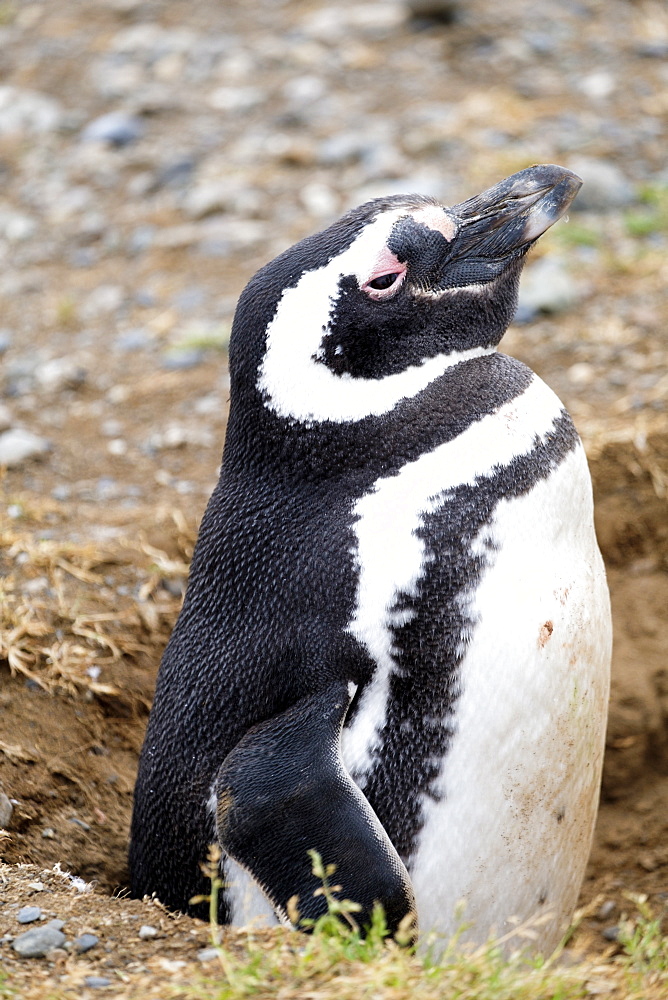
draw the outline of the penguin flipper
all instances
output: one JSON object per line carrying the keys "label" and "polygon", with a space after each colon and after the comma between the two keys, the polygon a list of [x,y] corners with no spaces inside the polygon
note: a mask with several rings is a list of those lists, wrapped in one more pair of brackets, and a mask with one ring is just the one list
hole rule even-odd
{"label": "penguin flipper", "polygon": [[343,764],[340,741],[341,729],[351,698],[346,682],[339,682],[293,706],[285,712],[252,728],[226,757],[218,773],[215,786],[217,800],[216,823],[219,841],[224,850],[256,879],[282,919],[287,921],[288,901],[297,894],[300,917],[314,919],[326,913],[327,904],[322,894],[314,896],[321,883],[312,872],[308,849],[316,849],[325,865],[335,864],[334,882],[341,886],[338,898],[351,900],[362,906],[355,918],[362,928],[369,924],[375,902],[383,905],[388,928],[393,932],[408,914],[415,915],[415,901],[408,873],[366,798],[350,777]]}

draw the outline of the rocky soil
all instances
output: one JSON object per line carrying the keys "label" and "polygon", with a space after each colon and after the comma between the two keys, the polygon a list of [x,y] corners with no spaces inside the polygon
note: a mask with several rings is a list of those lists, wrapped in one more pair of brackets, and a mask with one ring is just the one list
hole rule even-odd
{"label": "rocky soil", "polygon": [[[644,891],[658,908],[668,899],[668,676],[664,638],[668,615],[668,298],[668,11],[653,0],[579,0],[551,5],[519,0],[454,4],[422,3],[417,17],[401,2],[258,0],[253,6],[202,0],[62,0],[57,4],[0,3],[0,532],[0,823],[5,866],[0,873],[0,931],[3,962],[25,983],[99,989],[84,977],[154,984],[193,962],[207,941],[203,927],[150,905],[94,894],[95,904],[51,869],[57,863],[108,893],[122,888],[134,771],[162,647],[178,610],[198,520],[215,480],[224,436],[228,390],[226,349],[235,300],[251,273],[280,250],[352,205],[380,193],[417,190],[454,203],[532,162],[560,162],[580,172],[586,182],[569,220],[547,235],[527,266],[517,318],[503,345],[554,386],[573,413],[589,452],[596,489],[599,536],[609,570],[616,626],[613,692],[602,811],[582,902],[600,898],[585,946],[608,948],[626,891]],[[20,933],[61,920],[62,944],[47,958],[21,958],[13,946]],[[24,928],[18,915],[23,906],[38,906],[41,915]],[[99,938],[87,953],[75,944],[84,932]],[[142,939],[141,925],[158,929]]]}

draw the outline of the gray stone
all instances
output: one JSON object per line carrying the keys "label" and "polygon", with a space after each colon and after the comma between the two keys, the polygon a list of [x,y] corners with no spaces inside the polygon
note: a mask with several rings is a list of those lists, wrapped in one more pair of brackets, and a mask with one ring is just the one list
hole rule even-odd
{"label": "gray stone", "polygon": [[5,466],[9,468],[15,467],[30,459],[42,457],[50,451],[50,445],[48,441],[23,428],[13,428],[0,434],[0,466]]}
{"label": "gray stone", "polygon": [[269,98],[265,90],[255,86],[246,86],[236,87],[224,86],[215,89],[208,95],[208,104],[212,109],[233,114],[240,114],[245,113],[265,102]]}
{"label": "gray stone", "polygon": [[13,338],[12,337],[11,331],[3,327],[0,331],[0,354],[5,353],[11,346]]}
{"label": "gray stone", "polygon": [[335,40],[350,37],[382,38],[395,32],[406,18],[406,12],[403,4],[377,0],[373,3],[360,3],[347,7],[338,4],[320,8],[305,17],[301,25],[301,30],[310,37],[331,44]]}
{"label": "gray stone", "polygon": [[172,299],[174,307],[180,311],[193,311],[198,309],[204,305],[206,298],[206,291],[202,288],[198,286],[189,286],[177,293]]}
{"label": "gray stone", "polygon": [[202,349],[193,348],[192,349],[174,350],[167,352],[163,357],[161,363],[162,367],[167,370],[184,370],[192,368],[202,363],[206,354]]}
{"label": "gray stone", "polygon": [[80,136],[84,142],[102,142],[119,147],[127,145],[138,140],[144,133],[144,124],[139,117],[120,111],[113,111],[96,118],[87,125]]}
{"label": "gray stone", "polygon": [[41,918],[42,912],[40,908],[36,906],[24,906],[18,911],[17,918],[18,922],[24,924],[31,923]]}
{"label": "gray stone", "polygon": [[74,947],[77,952],[82,953],[89,951],[99,943],[99,937],[89,933],[84,933],[76,938],[74,941]]}
{"label": "gray stone", "polygon": [[59,931],[63,929],[65,925],[65,921],[61,919],[55,918],[47,922],[45,926],[50,927],[54,929]]}
{"label": "gray stone", "polygon": [[536,261],[525,269],[520,283],[517,322],[526,322],[538,313],[556,313],[569,309],[582,298],[582,287],[568,272],[558,258],[545,257]]}
{"label": "gray stone", "polygon": [[604,928],[601,933],[604,939],[608,941],[614,942],[618,940],[620,928],[616,925],[615,925]]}
{"label": "gray stone", "polygon": [[577,89],[592,101],[599,101],[608,98],[615,91],[617,84],[615,76],[610,72],[604,69],[589,73],[582,77],[577,84]]}
{"label": "gray stone", "polygon": [[150,925],[142,925],[139,930],[138,935],[141,939],[146,940],[154,938],[158,935],[158,929]]}
{"label": "gray stone", "polygon": [[62,947],[66,940],[65,934],[53,927],[47,925],[30,930],[16,937],[12,943],[12,948],[23,958],[34,958],[43,957],[51,949]]}
{"label": "gray stone", "polygon": [[369,150],[372,142],[366,132],[360,130],[336,133],[325,139],[321,143],[318,150],[318,159],[321,164],[328,166],[338,166],[361,159]]}
{"label": "gray stone", "polygon": [[296,105],[297,107],[320,100],[326,92],[326,86],[325,82],[321,77],[312,74],[290,78],[283,87],[283,94],[290,105]]}
{"label": "gray stone", "polygon": [[140,328],[135,328],[116,335],[113,345],[114,349],[119,352],[124,353],[148,348],[152,342],[152,338],[150,334],[146,329]]}
{"label": "gray stone", "polygon": [[164,431],[151,434],[148,440],[149,449],[168,450],[180,448],[186,445],[193,445],[205,447],[210,447],[214,442],[214,438],[210,431],[203,426],[191,427],[180,424],[172,423],[167,426]]}
{"label": "gray stone", "polygon": [[153,224],[145,224],[135,227],[132,231],[128,240],[128,250],[131,255],[136,255],[145,251],[151,247],[154,241],[157,229]]}
{"label": "gray stone", "polygon": [[610,211],[632,204],[635,200],[634,188],[617,165],[608,161],[587,157],[575,157],[570,160],[568,166],[583,179],[584,184],[573,204],[573,210],[601,212]]}
{"label": "gray stone", "polygon": [[0,791],[0,829],[6,829],[9,825],[11,821],[13,813],[13,806],[10,800],[4,792]]}
{"label": "gray stone", "polygon": [[180,157],[163,165],[157,172],[151,184],[152,187],[159,188],[165,187],[170,188],[179,188],[190,182],[194,170],[196,165],[195,160],[191,157]]}
{"label": "gray stone", "polygon": [[126,297],[124,289],[119,285],[103,284],[96,287],[87,297],[81,311],[83,318],[89,320],[112,314],[121,307]]}
{"label": "gray stone", "polygon": [[90,988],[102,988],[111,985],[111,980],[105,977],[91,975],[84,977],[84,985]]}
{"label": "gray stone", "polygon": [[654,58],[662,60],[668,59],[668,42],[659,40],[643,42],[636,46],[636,50],[639,55],[644,58]]}
{"label": "gray stone", "polygon": [[15,211],[10,209],[0,212],[0,236],[11,244],[22,242],[34,235],[37,229],[37,222],[31,217],[24,213]]}
{"label": "gray stone", "polygon": [[183,201],[183,207],[186,214],[195,219],[203,218],[211,214],[224,211],[233,205],[233,196],[234,192],[230,190],[230,184],[224,179],[223,181],[210,181],[197,184],[188,191]]}
{"label": "gray stone", "polygon": [[221,212],[234,212],[239,216],[250,217],[262,212],[262,197],[258,191],[240,181],[226,180],[221,182],[215,181],[207,181],[197,184],[185,194],[182,202],[184,210],[191,218],[198,219]]}
{"label": "gray stone", "polygon": [[0,86],[0,135],[37,135],[55,130],[59,126],[62,114],[61,106],[52,98],[39,93],[9,85]]}
{"label": "gray stone", "polygon": [[219,953],[217,948],[213,947],[208,947],[197,952],[197,957],[200,962],[207,962],[217,958]]}
{"label": "gray stone", "polygon": [[91,828],[89,824],[75,816],[69,818],[69,822],[79,827],[85,831],[88,832]]}
{"label": "gray stone", "polygon": [[62,357],[52,359],[40,364],[35,368],[34,375],[35,380],[43,390],[57,393],[66,388],[75,388],[81,386],[86,381],[86,372],[73,357]]}

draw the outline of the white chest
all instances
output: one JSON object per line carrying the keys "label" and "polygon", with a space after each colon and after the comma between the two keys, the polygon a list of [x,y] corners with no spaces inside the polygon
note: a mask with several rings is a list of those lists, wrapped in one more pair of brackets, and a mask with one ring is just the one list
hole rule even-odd
{"label": "white chest", "polygon": [[611,640],[609,603],[604,571],[593,532],[588,477],[582,451],[576,451],[522,500],[502,501],[486,534],[498,548],[473,597],[471,611],[479,621],[461,667],[461,693],[457,705],[455,733],[439,778],[440,801],[424,800],[425,821],[411,871],[422,926],[450,933],[456,929],[455,911],[460,900],[466,904],[462,920],[473,925],[469,936],[482,941],[492,932],[507,934],[514,918],[546,917],[538,932],[544,951],[556,944],[574,908],[589,852],[597,806],[607,710]]}
{"label": "white chest", "polygon": [[[438,802],[426,794],[422,803],[423,825],[409,869],[416,893],[421,928],[449,934],[457,929],[457,903],[465,901],[464,921],[475,923],[470,936],[484,941],[490,932],[506,933],[512,917],[554,914],[539,931],[544,949],[555,943],[575,904],[589,850],[598,796],[607,704],[610,640],[609,606],[604,571],[594,536],[590,480],[581,446],[523,496],[501,501],[474,544],[487,565],[466,609],[476,624],[461,661],[453,737],[438,779]],[[356,505],[359,573],[358,600],[350,631],[365,645],[378,666],[361,700],[357,715],[343,737],[344,761],[356,781],[364,789],[385,717],[394,662],[394,628],[401,624],[391,610],[399,593],[414,594],[428,563],[417,529],[425,516],[447,501],[443,491],[481,476],[532,450],[538,437],[548,433],[562,406],[537,377],[523,395],[494,415],[471,426],[464,434],[405,467],[397,476],[382,480]]]}

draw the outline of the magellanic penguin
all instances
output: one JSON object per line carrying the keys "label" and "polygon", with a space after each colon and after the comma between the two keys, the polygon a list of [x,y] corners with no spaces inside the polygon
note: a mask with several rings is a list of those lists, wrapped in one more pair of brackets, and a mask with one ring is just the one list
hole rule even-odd
{"label": "magellanic penguin", "polygon": [[131,890],[138,896],[155,893],[166,906],[205,916],[205,907],[188,900],[209,890],[200,866],[213,840],[223,848],[220,920],[242,924],[263,913],[287,922],[291,896],[303,917],[317,917],[325,906],[307,851],[315,848],[335,869],[342,896],[360,903],[362,926],[378,900],[392,929],[416,909],[419,928],[448,935],[463,918],[477,941],[537,916],[538,949],[553,948],[576,903],[592,836],[602,763],[611,645],[609,597],[593,526],[591,484],[583,449],[569,416],[553,392],[525,365],[496,351],[515,310],[520,271],[532,243],[565,212],[580,186],[579,177],[556,165],[529,167],[453,208],[418,195],[374,199],[278,256],[252,278],[239,300],[230,347],[231,403],[221,476],[202,521],[183,608],[164,655],[140,764],[131,836]]}

